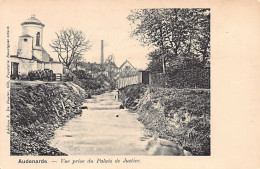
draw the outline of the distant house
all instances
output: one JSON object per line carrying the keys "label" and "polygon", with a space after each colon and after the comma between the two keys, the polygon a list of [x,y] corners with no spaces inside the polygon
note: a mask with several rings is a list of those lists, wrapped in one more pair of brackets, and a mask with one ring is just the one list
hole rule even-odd
{"label": "distant house", "polygon": [[120,71],[119,70],[119,69],[115,63],[113,62],[109,63],[105,63],[104,65],[105,69],[106,72],[107,70],[107,72],[111,70],[111,71],[116,72]]}
{"label": "distant house", "polygon": [[114,62],[108,62],[110,63],[105,63],[103,64],[104,72],[105,75],[111,78],[115,77],[117,75],[119,70],[117,66]]}
{"label": "distant house", "polygon": [[137,84],[142,81],[139,79],[143,78],[140,76],[141,74],[127,59],[119,68],[119,73],[116,78],[117,79],[116,84],[116,88],[122,88],[130,85]]}
{"label": "distant house", "polygon": [[22,30],[22,34],[19,38],[18,46],[17,55],[12,55],[10,56],[11,66],[11,76],[12,78],[16,78],[23,74],[27,75],[29,71],[36,70],[40,70],[49,69],[53,70],[54,73],[63,73],[63,67],[62,63],[53,60],[43,47],[42,45],[43,39],[43,29],[45,25],[42,23],[33,15],[28,19],[22,23],[21,22]]}
{"label": "distant house", "polygon": [[124,77],[136,75],[138,72],[138,71],[127,59],[119,68],[119,73],[121,77]]}

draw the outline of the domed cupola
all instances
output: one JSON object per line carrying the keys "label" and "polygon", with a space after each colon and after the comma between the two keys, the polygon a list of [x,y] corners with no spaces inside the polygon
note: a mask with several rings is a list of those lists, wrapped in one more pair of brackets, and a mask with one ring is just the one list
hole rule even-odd
{"label": "domed cupola", "polygon": [[31,35],[29,36],[33,37],[33,49],[40,50],[42,50],[43,28],[45,26],[41,21],[36,18],[35,17],[34,13],[30,18],[25,21],[21,23],[22,27],[22,35]]}
{"label": "domed cupola", "polygon": [[31,17],[31,18],[28,19],[22,23],[21,24],[22,26],[30,24],[33,24],[38,25],[43,27],[46,26],[42,23],[41,22],[41,21],[36,18],[35,17],[34,13]]}

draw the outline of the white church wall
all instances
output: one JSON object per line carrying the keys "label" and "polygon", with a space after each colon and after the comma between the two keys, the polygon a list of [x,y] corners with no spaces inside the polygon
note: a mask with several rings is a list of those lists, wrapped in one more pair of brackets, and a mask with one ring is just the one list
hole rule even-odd
{"label": "white church wall", "polygon": [[19,37],[18,48],[18,56],[24,58],[32,59],[32,45],[33,41],[32,37]]}
{"label": "white church wall", "polygon": [[44,63],[44,69],[53,69],[51,67],[51,63]]}
{"label": "white church wall", "polygon": [[33,60],[30,60],[20,59],[19,64],[19,70],[20,74],[25,74],[27,75],[29,71],[36,70],[37,70],[37,62]]}
{"label": "white church wall", "polygon": [[61,63],[55,62],[51,62],[49,63],[45,63],[44,65],[45,69],[49,69],[53,71],[53,73],[59,73],[63,74],[63,65]]}
{"label": "white church wall", "polygon": [[24,74],[28,75],[28,72],[34,70],[38,70],[37,67],[37,61],[31,60],[23,59],[12,57],[10,59],[11,62],[19,63],[18,68],[18,74],[20,75]]}
{"label": "white church wall", "polygon": [[[13,62],[18,63],[18,73],[19,75],[23,74],[27,75],[29,71],[36,70],[40,70],[49,69],[53,70],[54,73],[59,73],[63,74],[63,66],[61,63],[57,62],[50,62],[50,55],[44,50],[42,46],[43,38],[43,30],[44,24],[42,24],[39,20],[34,17],[36,16],[32,16],[31,18],[26,21],[22,23],[22,36],[19,37],[18,48],[18,57],[12,57],[10,61]],[[39,33],[40,34],[39,43],[40,44],[36,45],[37,37],[37,33]],[[33,55],[36,58],[38,59],[33,59]],[[37,62],[38,60],[42,61],[44,62]]]}
{"label": "white church wall", "polygon": [[[41,46],[42,48],[43,34],[43,27],[39,25],[31,24],[26,24],[28,25],[23,25],[22,29],[22,33],[23,35],[27,34],[33,37],[33,48],[36,49],[42,49]],[[40,32],[40,45],[38,46],[36,46],[36,36],[37,32]]]}
{"label": "white church wall", "polygon": [[33,50],[33,54],[37,59],[42,60],[42,53],[44,53],[40,50]]}

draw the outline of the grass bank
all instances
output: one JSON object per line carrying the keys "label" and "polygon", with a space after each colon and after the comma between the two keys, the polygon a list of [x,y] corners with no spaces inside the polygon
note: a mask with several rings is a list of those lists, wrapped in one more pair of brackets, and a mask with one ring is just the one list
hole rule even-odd
{"label": "grass bank", "polygon": [[150,134],[160,138],[166,139],[175,142],[182,147],[188,147],[193,155],[210,155],[210,90],[204,89],[185,89],[163,88],[154,87],[149,91],[147,87],[142,84],[132,85],[120,90],[120,97],[125,107],[135,110],[139,113],[139,119],[145,126],[149,130]]}
{"label": "grass bank", "polygon": [[13,155],[65,155],[67,154],[61,152],[57,149],[49,146],[48,141],[54,134],[55,129],[56,129],[70,119],[82,113],[79,107],[83,102],[86,95],[85,91],[78,86],[70,82],[66,82],[64,83],[54,83],[38,84],[22,83],[12,84],[10,95],[11,110],[10,119],[10,137],[11,145],[10,154]]}

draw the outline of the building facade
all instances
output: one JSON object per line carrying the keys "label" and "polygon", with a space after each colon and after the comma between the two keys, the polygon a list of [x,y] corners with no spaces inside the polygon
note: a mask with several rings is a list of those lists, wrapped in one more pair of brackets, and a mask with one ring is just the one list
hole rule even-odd
{"label": "building facade", "polygon": [[43,43],[43,29],[45,25],[34,16],[36,15],[32,15],[31,18],[28,19],[22,23],[21,22],[22,30],[22,35],[20,36],[19,37],[17,53],[16,55],[12,55],[10,56],[11,66],[11,77],[14,78],[19,78],[19,76],[24,75],[28,75],[29,70],[30,71],[37,70],[41,70],[48,69],[53,70],[54,73],[63,73],[63,67],[62,63],[53,60],[43,47],[42,45]]}
{"label": "building facade", "polygon": [[127,77],[137,75],[138,71],[127,59],[119,68],[119,76],[122,77]]}

